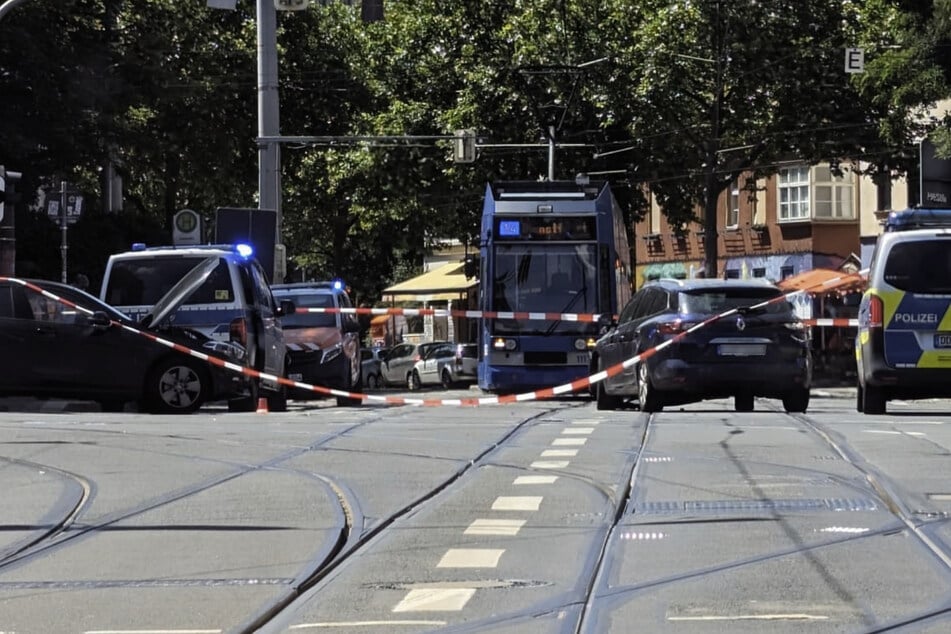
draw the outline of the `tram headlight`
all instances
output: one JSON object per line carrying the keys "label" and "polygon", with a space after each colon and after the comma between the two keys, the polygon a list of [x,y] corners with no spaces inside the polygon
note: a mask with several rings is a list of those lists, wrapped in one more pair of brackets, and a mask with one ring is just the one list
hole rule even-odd
{"label": "tram headlight", "polygon": [[517,347],[517,343],[515,339],[510,339],[499,337],[493,339],[492,343],[493,349],[498,350],[510,351],[514,351]]}
{"label": "tram headlight", "polygon": [[596,338],[592,337],[588,337],[585,343],[586,343],[586,348],[590,350],[594,348],[595,348],[597,340]]}

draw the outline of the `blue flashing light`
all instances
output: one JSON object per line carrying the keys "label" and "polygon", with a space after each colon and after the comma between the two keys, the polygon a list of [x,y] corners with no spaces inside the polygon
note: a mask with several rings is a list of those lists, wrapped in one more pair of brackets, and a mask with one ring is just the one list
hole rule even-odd
{"label": "blue flashing light", "polygon": [[890,232],[902,231],[925,228],[938,228],[942,227],[951,228],[951,209],[925,209],[911,209],[890,212],[885,224],[885,231]]}
{"label": "blue flashing light", "polygon": [[250,258],[254,252],[252,246],[247,244],[236,244],[234,247],[235,252],[239,255],[244,258]]}
{"label": "blue flashing light", "polygon": [[142,251],[146,249],[147,247],[145,243],[140,242],[136,242],[131,245],[131,250],[134,251]]}
{"label": "blue flashing light", "polygon": [[334,290],[341,291],[344,289],[344,285],[343,281],[339,279],[336,279],[332,281],[332,287]]}

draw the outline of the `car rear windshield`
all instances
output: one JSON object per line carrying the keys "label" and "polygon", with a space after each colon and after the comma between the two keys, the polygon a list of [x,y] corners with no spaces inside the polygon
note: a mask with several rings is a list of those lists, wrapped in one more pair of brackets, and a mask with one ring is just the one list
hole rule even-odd
{"label": "car rear windshield", "polygon": [[[312,312],[302,313],[298,312],[292,315],[288,315],[281,318],[281,323],[284,329],[298,329],[316,327],[337,327],[337,318],[335,313]],[[274,296],[278,299],[289,299],[293,301],[298,309],[303,308],[334,308],[333,296],[329,294],[281,294]]]}
{"label": "car rear windshield", "polygon": [[901,242],[894,244],[887,256],[883,274],[883,278],[886,283],[902,291],[924,294],[951,294],[951,239],[933,239]]}
{"label": "car rear windshield", "polygon": [[[115,260],[112,266],[103,300],[113,306],[153,306],[180,280],[197,265],[208,258],[194,255],[194,257],[170,257]],[[227,262],[221,257],[217,267],[199,289],[184,302],[185,305],[227,303],[235,302],[235,299]]]}
{"label": "car rear windshield", "polygon": [[[678,300],[680,312],[684,314],[718,314],[733,309],[747,308],[782,295],[780,290],[773,288],[753,288],[736,287],[732,288],[708,288],[692,290],[679,293]],[[763,314],[787,314],[793,312],[791,304],[784,300],[778,300],[760,308],[757,312]]]}

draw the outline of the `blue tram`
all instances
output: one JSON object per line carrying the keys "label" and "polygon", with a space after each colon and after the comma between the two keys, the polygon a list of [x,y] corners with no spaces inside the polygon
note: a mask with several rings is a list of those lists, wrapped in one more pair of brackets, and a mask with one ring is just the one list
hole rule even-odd
{"label": "blue tram", "polygon": [[[621,210],[607,182],[515,181],[491,183],[487,186],[482,217],[480,253],[481,267],[480,309],[489,315],[481,319],[478,379],[481,390],[497,393],[517,393],[568,383],[588,375],[590,352],[601,326],[590,315],[615,315],[631,296],[631,254]],[[507,315],[503,313],[546,313],[550,315]],[[556,319],[549,314],[582,315]]]}

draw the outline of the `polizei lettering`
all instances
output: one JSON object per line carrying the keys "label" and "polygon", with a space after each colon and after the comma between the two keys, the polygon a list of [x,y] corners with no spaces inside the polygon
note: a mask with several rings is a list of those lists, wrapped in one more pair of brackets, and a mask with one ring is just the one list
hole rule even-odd
{"label": "polizei lettering", "polygon": [[906,324],[936,324],[938,321],[938,315],[934,313],[896,313],[893,321]]}

